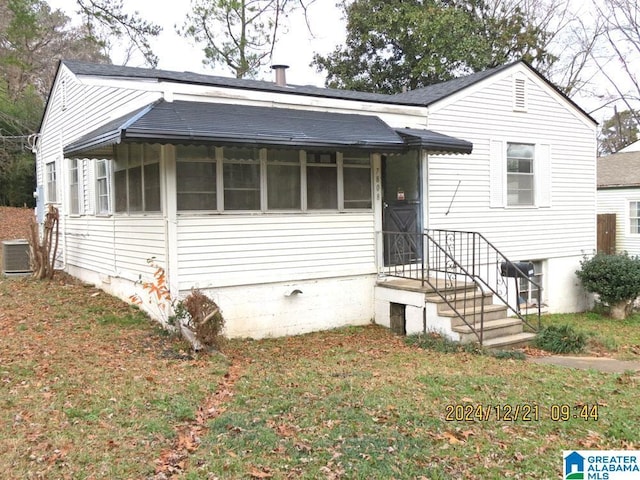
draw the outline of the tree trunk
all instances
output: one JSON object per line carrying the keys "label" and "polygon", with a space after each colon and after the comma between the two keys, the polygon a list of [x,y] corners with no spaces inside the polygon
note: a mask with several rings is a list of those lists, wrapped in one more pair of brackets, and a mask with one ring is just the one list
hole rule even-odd
{"label": "tree trunk", "polygon": [[610,305],[610,317],[617,320],[623,320],[626,318],[628,305],[626,301],[623,301]]}

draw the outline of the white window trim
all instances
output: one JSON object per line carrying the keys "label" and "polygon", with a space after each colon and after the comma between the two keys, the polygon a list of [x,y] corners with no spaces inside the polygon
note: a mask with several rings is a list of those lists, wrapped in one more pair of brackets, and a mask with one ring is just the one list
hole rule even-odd
{"label": "white window trim", "polygon": [[[111,216],[113,213],[113,203],[111,183],[111,178],[112,162],[106,159],[96,159],[94,167],[95,169],[95,216]],[[100,208],[101,204],[100,199],[101,198],[100,194],[99,181],[105,179],[106,181],[106,185],[107,211],[101,211]],[[98,166],[100,162],[104,162],[105,166],[105,177],[100,177],[98,174],[99,168]]]}
{"label": "white window trim", "polygon": [[640,237],[640,232],[631,232],[631,217],[630,213],[631,203],[640,203],[640,198],[628,198],[625,203],[626,208],[625,213],[625,222],[626,226],[625,230],[626,234],[635,237]]}
{"label": "white window trim", "polygon": [[[57,162],[54,160],[45,164],[45,179],[46,203],[57,203],[58,195],[58,183]],[[50,173],[53,173],[52,178],[50,178]]]}
{"label": "white window trim", "polygon": [[[552,146],[533,139],[513,138],[505,139],[493,139],[489,141],[490,197],[490,208],[517,209],[523,210],[530,209],[548,208],[552,206]],[[526,144],[534,146],[534,205],[508,205],[507,196],[507,146],[509,144]]]}
{"label": "white window trim", "polygon": [[[67,189],[68,194],[67,203],[68,212],[69,216],[81,216],[83,213],[83,192],[82,188],[83,182],[83,168],[82,161],[76,158],[67,159],[68,164],[67,173],[68,176]],[[73,172],[74,168],[76,172],[77,182],[75,187],[77,198],[77,211],[73,212],[72,197],[72,189],[74,188],[73,179]]]}

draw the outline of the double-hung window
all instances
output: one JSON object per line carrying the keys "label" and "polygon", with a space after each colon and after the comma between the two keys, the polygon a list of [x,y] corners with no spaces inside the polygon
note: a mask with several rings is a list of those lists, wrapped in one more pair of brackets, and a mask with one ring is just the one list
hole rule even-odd
{"label": "double-hung window", "polygon": [[74,159],[69,159],[69,211],[71,215],[80,215],[80,197],[79,166],[80,160]]}
{"label": "double-hung window", "polygon": [[57,200],[57,183],[56,166],[55,162],[51,162],[46,164],[45,170],[46,180],[46,201],[54,204]]}
{"label": "double-hung window", "polygon": [[95,212],[99,215],[106,215],[111,213],[110,203],[109,176],[109,166],[108,161],[104,159],[101,159],[96,161],[96,201],[97,207]]}
{"label": "double-hung window", "polygon": [[630,234],[640,234],[640,201],[630,201],[629,204],[629,216]]}
{"label": "double-hung window", "polygon": [[512,206],[531,206],[535,205],[535,193],[534,188],[535,182],[534,167],[535,149],[533,145],[516,143],[507,143],[507,205]]}

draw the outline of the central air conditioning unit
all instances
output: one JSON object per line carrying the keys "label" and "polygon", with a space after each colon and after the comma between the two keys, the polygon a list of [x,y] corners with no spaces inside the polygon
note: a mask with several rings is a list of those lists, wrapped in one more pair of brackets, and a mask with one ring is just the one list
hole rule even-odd
{"label": "central air conditioning unit", "polygon": [[2,273],[5,275],[25,275],[31,273],[30,260],[30,248],[28,240],[11,240],[2,242]]}

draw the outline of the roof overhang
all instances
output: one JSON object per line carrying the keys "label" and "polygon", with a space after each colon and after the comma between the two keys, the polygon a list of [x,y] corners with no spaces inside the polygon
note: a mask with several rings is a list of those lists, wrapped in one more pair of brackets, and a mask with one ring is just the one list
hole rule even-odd
{"label": "roof overhang", "polygon": [[161,100],[112,121],[64,147],[64,156],[78,156],[124,142],[159,143],[201,143],[292,147],[311,149],[354,149],[381,152],[400,152],[417,147],[438,152],[457,153],[471,153],[471,143],[429,131],[410,129],[394,130],[377,116],[229,104],[181,101],[169,102]]}
{"label": "roof overhang", "polygon": [[403,129],[396,129],[396,131],[403,139],[406,144],[413,147],[419,147],[432,153],[454,153],[471,154],[473,146],[472,143],[467,141],[428,130],[407,128]]}

